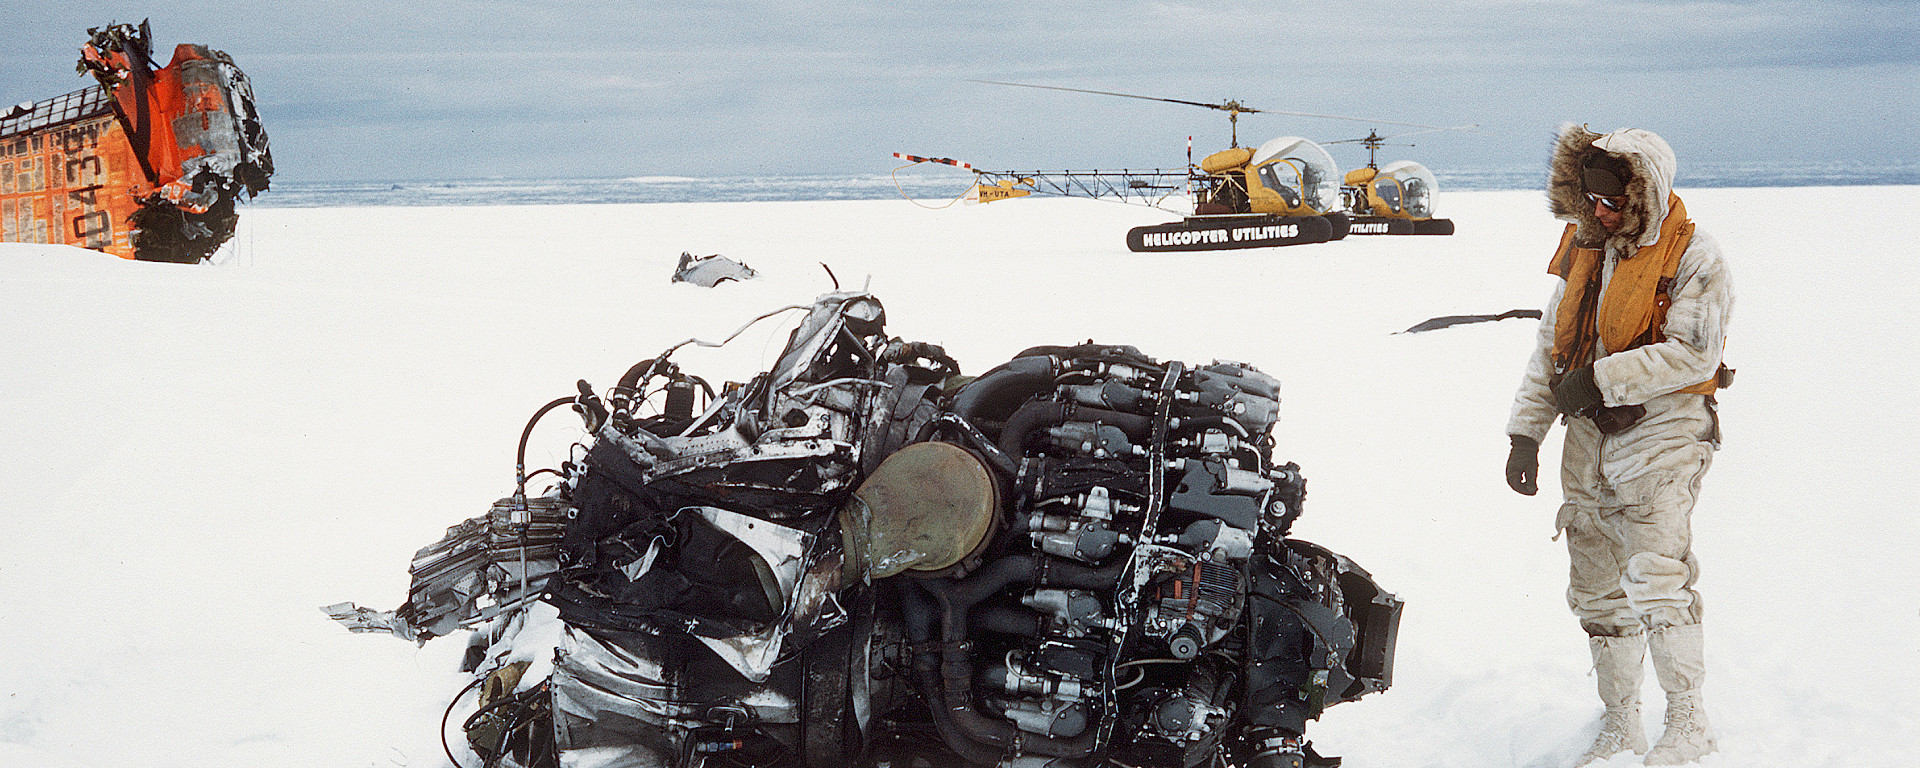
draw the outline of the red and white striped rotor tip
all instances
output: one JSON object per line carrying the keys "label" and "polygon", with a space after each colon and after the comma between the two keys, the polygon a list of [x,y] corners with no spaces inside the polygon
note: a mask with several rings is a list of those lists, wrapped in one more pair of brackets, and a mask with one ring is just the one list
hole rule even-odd
{"label": "red and white striped rotor tip", "polygon": [[918,163],[923,162],[940,163],[955,166],[959,168],[972,170],[972,165],[962,162],[949,158],[933,158],[916,156],[895,152],[893,157]]}

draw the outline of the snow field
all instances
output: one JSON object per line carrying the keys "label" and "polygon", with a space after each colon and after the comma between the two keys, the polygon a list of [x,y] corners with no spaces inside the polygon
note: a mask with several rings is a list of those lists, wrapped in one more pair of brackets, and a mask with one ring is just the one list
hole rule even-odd
{"label": "snow field", "polygon": [[[1586,747],[1599,713],[1583,637],[1564,605],[1565,553],[1551,532],[1556,493],[1521,498],[1502,483],[1505,412],[1538,323],[1519,319],[1396,335],[1427,317],[1539,307],[1552,285],[1543,268],[1559,231],[1538,192],[1461,192],[1439,199],[1460,230],[1454,237],[1358,237],[1323,245],[1185,254],[1128,254],[1124,230],[1173,218],[1159,211],[1084,200],[1030,200],[930,211],[899,201],[414,208],[249,209],[219,264],[197,267],[129,262],[60,246],[0,245],[0,476],[11,491],[0,514],[0,766],[445,766],[434,727],[460,686],[458,638],[426,645],[347,633],[316,608],[346,599],[386,609],[404,600],[411,554],[512,489],[514,443],[532,410],[587,380],[603,391],[630,365],[690,336],[718,341],[758,315],[832,289],[868,284],[888,308],[890,334],[942,344],[974,375],[1033,345],[1128,343],[1159,359],[1248,361],[1283,380],[1278,459],[1301,463],[1310,495],[1296,534],[1352,557],[1407,602],[1393,690],[1331,709],[1309,736],[1354,767],[1560,767]],[[1721,399],[1727,443],[1708,478],[1694,527],[1707,608],[1708,706],[1722,746],[1703,766],[1898,766],[1920,739],[1920,547],[1905,483],[1920,462],[1907,392],[1920,377],[1910,296],[1920,271],[1900,223],[1920,201],[1919,187],[1681,189],[1699,226],[1722,241],[1739,291],[1728,358],[1740,377]],[[683,348],[674,360],[716,383],[761,371],[798,317],[790,313],[755,324],[725,349]],[[681,251],[725,254],[760,271],[760,279],[703,289],[667,280]],[[580,430],[563,411],[542,422],[529,449],[529,469],[558,464]],[[1646,725],[1658,735],[1660,692],[1648,674]],[[1558,459],[1557,430],[1541,456],[1549,482]]]}

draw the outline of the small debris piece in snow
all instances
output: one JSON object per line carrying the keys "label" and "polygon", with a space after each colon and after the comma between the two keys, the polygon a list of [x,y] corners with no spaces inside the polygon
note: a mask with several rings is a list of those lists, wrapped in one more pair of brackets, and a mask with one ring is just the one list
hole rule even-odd
{"label": "small debris piece in snow", "polygon": [[1515,309],[1496,315],[1470,315],[1437,317],[1422,322],[1400,333],[1415,333],[1439,329],[1461,324],[1501,320],[1511,318],[1531,318],[1538,319],[1542,317],[1542,311],[1530,309]]}
{"label": "small debris piece in snow", "polygon": [[330,617],[340,622],[353,632],[362,633],[388,632],[405,639],[413,640],[418,634],[402,620],[398,620],[393,611],[379,611],[358,606],[350,601],[321,607]]}
{"label": "small debris piece in snow", "polygon": [[696,256],[683,251],[673,278],[673,282],[685,282],[710,288],[725,280],[741,281],[753,278],[758,274],[752,268],[717,254],[705,256]]}

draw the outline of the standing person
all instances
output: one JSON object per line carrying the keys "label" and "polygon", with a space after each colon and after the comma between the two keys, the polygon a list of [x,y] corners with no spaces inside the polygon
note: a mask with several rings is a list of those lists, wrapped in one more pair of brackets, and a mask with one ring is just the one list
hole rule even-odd
{"label": "standing person", "polygon": [[[1566,536],[1571,562],[1568,602],[1587,635],[1605,711],[1599,735],[1577,766],[1631,749],[1651,765],[1679,765],[1716,750],[1715,738],[1700,704],[1704,673],[1698,569],[1692,550],[1690,516],[1720,436],[1713,392],[1732,378],[1720,363],[1733,294],[1728,270],[1715,239],[1695,229],[1680,198],[1670,191],[1677,162],[1666,141],[1646,130],[1624,129],[1601,135],[1572,124],[1562,127],[1554,147],[1547,190],[1552,213],[1569,223],[1548,270],[1562,279],[1552,294],[1507,426],[1512,446],[1506,469],[1508,484],[1525,496],[1537,493],[1538,447],[1558,416],[1567,424],[1561,471],[1564,499],[1554,524]],[[1664,733],[1649,752],[1639,707],[1643,659],[1650,648],[1653,668],[1667,699]]]}

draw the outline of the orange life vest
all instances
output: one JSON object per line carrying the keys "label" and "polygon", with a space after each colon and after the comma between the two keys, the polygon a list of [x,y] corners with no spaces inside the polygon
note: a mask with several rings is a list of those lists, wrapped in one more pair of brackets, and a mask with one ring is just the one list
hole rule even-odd
{"label": "orange life vest", "polygon": [[[1694,228],[1679,197],[1669,194],[1669,211],[1655,243],[1639,248],[1633,256],[1617,262],[1602,297],[1600,287],[1603,251],[1573,245],[1577,225],[1569,223],[1547,271],[1567,281],[1558,307],[1552,356],[1557,371],[1563,372],[1585,364],[1594,355],[1596,339],[1610,354],[1664,341],[1663,328],[1671,301],[1670,295],[1681,257],[1690,243]],[[1717,373],[1714,377],[1679,391],[1711,396],[1722,379]]]}

